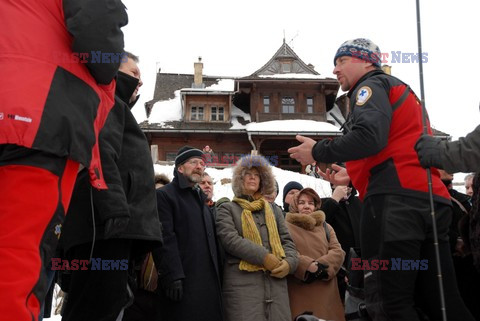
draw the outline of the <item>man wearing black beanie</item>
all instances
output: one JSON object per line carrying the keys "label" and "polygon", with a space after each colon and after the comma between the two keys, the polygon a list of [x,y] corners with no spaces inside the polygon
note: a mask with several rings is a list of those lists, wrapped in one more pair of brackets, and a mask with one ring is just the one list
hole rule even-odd
{"label": "man wearing black beanie", "polygon": [[289,213],[289,205],[291,200],[294,193],[299,191],[303,189],[303,186],[299,183],[295,181],[290,181],[284,186],[283,191],[283,199],[282,197],[283,203],[283,209],[285,213]]}
{"label": "man wearing black beanie", "polygon": [[214,218],[205,202],[207,197],[199,187],[205,167],[204,153],[200,150],[189,146],[184,146],[179,150],[175,159],[174,178],[172,182],[157,190],[157,203],[160,220],[163,225],[164,246],[153,254],[154,261],[159,271],[160,304],[162,313],[162,320],[178,320],[219,321],[223,320],[221,297],[219,258]]}

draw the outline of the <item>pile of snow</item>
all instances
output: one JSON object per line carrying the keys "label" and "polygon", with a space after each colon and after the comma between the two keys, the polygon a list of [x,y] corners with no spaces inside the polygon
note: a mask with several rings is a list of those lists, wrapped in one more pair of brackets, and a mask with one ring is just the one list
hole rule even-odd
{"label": "pile of snow", "polygon": [[[299,173],[281,169],[276,167],[272,167],[276,179],[279,185],[279,194],[276,199],[276,203],[282,206],[283,202],[282,198],[283,192],[283,188],[289,181],[297,181],[305,187],[311,187],[322,197],[327,197],[331,196],[331,192],[330,183],[314,177]],[[231,200],[233,197],[233,192],[231,187],[231,183],[222,184],[222,179],[232,179],[232,171],[233,167],[222,169],[211,168],[207,167],[205,171],[212,177],[214,184],[214,193],[213,200],[215,201],[223,197],[227,197]],[[155,173],[158,174],[163,173],[171,180],[173,180],[173,175],[174,165],[162,165],[154,164]]]}

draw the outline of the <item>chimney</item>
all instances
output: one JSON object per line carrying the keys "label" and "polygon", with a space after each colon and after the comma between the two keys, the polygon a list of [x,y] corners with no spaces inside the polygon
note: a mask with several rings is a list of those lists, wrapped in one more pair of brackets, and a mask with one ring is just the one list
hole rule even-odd
{"label": "chimney", "polygon": [[203,67],[202,58],[200,57],[198,57],[198,62],[195,62],[194,65],[194,81],[193,88],[204,88],[203,79]]}
{"label": "chimney", "polygon": [[392,67],[388,65],[382,65],[381,68],[386,74],[391,75],[391,69]]}

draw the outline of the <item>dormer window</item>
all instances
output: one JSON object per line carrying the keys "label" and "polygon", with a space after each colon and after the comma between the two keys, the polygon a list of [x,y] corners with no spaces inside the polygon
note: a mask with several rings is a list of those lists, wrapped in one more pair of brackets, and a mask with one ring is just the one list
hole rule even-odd
{"label": "dormer window", "polygon": [[224,107],[218,106],[212,106],[211,109],[211,121],[224,121]]}
{"label": "dormer window", "polygon": [[202,106],[192,106],[191,109],[191,115],[190,120],[195,121],[203,121],[204,119],[204,107]]}

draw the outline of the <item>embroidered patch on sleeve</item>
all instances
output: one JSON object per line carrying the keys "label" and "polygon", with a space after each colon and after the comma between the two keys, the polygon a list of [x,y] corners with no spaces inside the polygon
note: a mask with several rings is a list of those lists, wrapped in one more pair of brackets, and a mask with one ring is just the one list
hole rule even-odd
{"label": "embroidered patch on sleeve", "polygon": [[365,104],[372,95],[372,91],[370,87],[366,86],[363,86],[358,90],[356,98],[356,105],[361,106]]}

